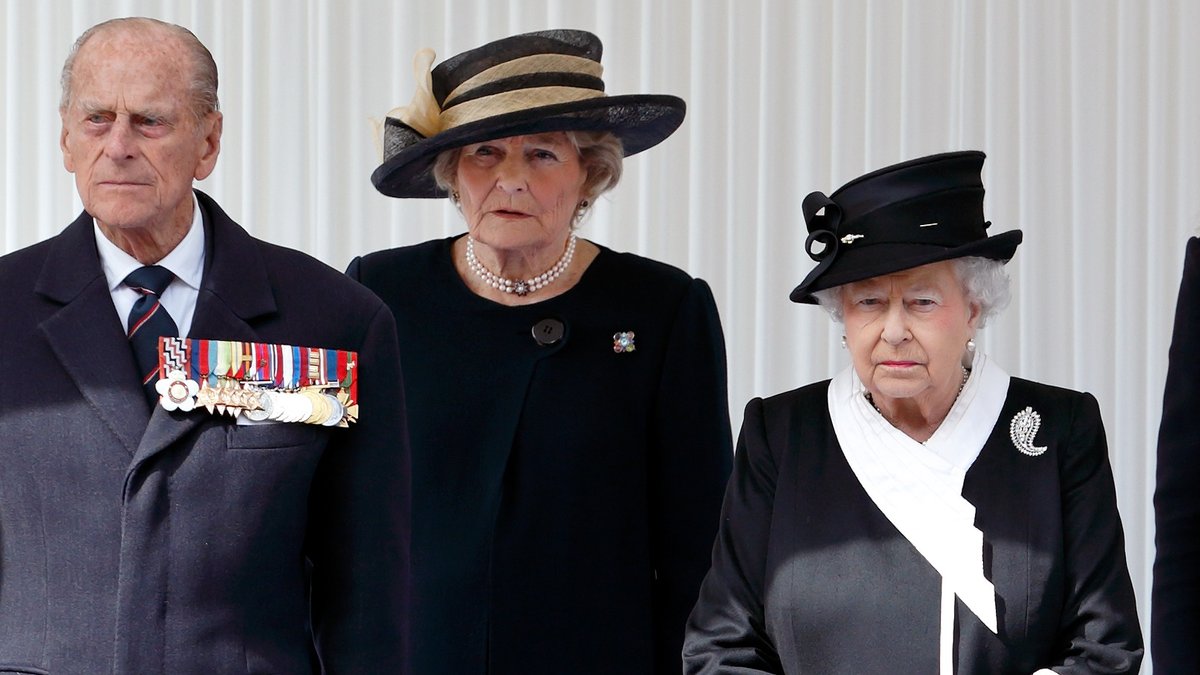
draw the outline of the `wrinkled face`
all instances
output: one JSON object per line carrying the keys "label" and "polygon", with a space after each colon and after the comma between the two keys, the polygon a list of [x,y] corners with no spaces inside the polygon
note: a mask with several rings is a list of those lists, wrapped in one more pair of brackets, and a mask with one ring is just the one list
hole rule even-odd
{"label": "wrinkled face", "polygon": [[461,207],[471,237],[496,249],[509,250],[560,247],[567,236],[579,202],[586,175],[577,152],[563,132],[526,136],[516,136],[464,146],[455,172]]}
{"label": "wrinkled face", "polygon": [[104,226],[117,229],[166,228],[180,220],[191,223],[191,183],[210,174],[219,152],[221,114],[214,112],[198,123],[191,109],[192,98],[188,86],[192,72],[187,53],[174,37],[156,33],[113,30],[95,35],[81,48],[74,65],[70,106],[62,111],[61,145],[66,169],[74,174],[77,189],[86,210]]}
{"label": "wrinkled face", "polygon": [[967,340],[973,337],[980,307],[968,303],[964,290],[949,260],[845,285],[842,297],[847,344],[857,374],[874,396],[938,400],[944,397],[952,401],[962,381],[961,364]]}

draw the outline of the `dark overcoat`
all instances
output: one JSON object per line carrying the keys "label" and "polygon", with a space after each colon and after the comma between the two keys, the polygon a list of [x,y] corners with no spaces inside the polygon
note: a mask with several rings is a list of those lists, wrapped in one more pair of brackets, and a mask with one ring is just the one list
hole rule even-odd
{"label": "dark overcoat", "polygon": [[[713,560],[689,625],[684,654],[688,673],[775,673],[929,675],[939,672],[941,577],[875,506],[845,459],[827,410],[828,381],[748,404]],[[1060,673],[1137,673],[1142,657],[1142,643],[1098,404],[1092,396],[1012,377],[1000,417],[964,480],[963,495],[976,509],[975,525],[984,534],[984,573],[995,586],[999,634],[994,634],[956,598],[955,658],[957,674],[1031,673],[1046,667]],[[1047,449],[1035,457],[1018,451],[1010,434],[1010,421],[1028,406],[1042,419],[1033,443]]]}
{"label": "dark overcoat", "polygon": [[1200,555],[1200,238],[1191,238],[1187,245],[1183,275],[1178,296],[1158,441],[1157,482],[1154,499],[1156,532],[1156,549],[1151,607],[1151,651],[1155,672],[1168,675],[1200,673]]}
{"label": "dark overcoat", "polygon": [[[675,268],[634,255],[603,249],[575,286],[557,297],[521,307],[504,306],[473,294],[457,274],[451,258],[452,238],[365,256],[351,265],[350,273],[385,298],[398,320],[412,434],[414,541],[414,670],[425,675],[678,674],[684,622],[705,572],[732,457],[727,404],[724,346],[715,304],[707,285]],[[613,349],[620,333],[630,334],[633,350]]]}
{"label": "dark overcoat", "polygon": [[0,258],[0,590],[0,673],[75,674],[122,673],[307,673],[316,666],[306,629],[310,602],[316,654],[329,672],[403,672],[408,546],[408,460],[394,320],[380,300],[313,258],[251,238],[209,198],[197,192],[205,227],[207,257],[190,337],[335,348],[359,352],[360,424],[347,430],[299,424],[239,425],[229,416],[149,409],[100,264],[90,216],[84,213],[59,236]]}

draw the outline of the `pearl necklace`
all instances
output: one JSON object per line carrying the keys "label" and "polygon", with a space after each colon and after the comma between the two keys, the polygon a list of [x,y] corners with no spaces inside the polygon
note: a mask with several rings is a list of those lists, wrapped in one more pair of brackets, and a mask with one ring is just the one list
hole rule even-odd
{"label": "pearl necklace", "polygon": [[[970,375],[970,371],[964,366],[962,368],[962,378],[956,394],[956,401],[958,395],[960,395]],[[873,397],[870,391],[865,391],[864,395],[867,401],[876,411],[878,413],[886,419],[878,405],[875,404]]]}
{"label": "pearl necklace", "polygon": [[555,281],[569,266],[572,260],[576,245],[577,237],[573,232],[569,238],[566,248],[563,254],[553,267],[539,275],[525,280],[513,280],[502,277],[488,270],[475,255],[473,238],[468,235],[465,257],[468,266],[485,284],[502,292],[515,294],[522,297],[546,287]]}

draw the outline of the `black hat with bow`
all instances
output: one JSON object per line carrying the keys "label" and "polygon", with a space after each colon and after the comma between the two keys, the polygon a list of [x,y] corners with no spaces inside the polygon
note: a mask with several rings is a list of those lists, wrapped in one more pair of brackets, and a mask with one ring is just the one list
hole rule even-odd
{"label": "black hat with bow", "polygon": [[986,231],[990,225],[983,217],[984,188],[980,177],[985,154],[974,150],[931,155],[883,168],[853,180],[828,196],[818,191],[805,197],[802,208],[809,233],[805,246],[807,254],[819,263],[789,295],[792,302],[816,304],[813,292],[959,257],[976,256],[1008,262],[1024,236],[1017,229],[989,237]]}

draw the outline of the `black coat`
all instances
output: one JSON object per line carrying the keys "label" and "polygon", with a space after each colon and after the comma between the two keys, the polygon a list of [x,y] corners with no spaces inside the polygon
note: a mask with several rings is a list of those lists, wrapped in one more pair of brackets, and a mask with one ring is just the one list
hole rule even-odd
{"label": "black coat", "polygon": [[[711,569],[690,620],[684,652],[688,673],[938,674],[941,577],[878,509],[857,480],[843,454],[827,410],[827,381],[748,404]],[[999,636],[956,599],[957,674],[1031,673],[1050,666],[1060,673],[1136,673],[1142,657],[1142,644],[1101,418],[1093,396],[1012,378],[1000,418],[965,479],[962,495],[976,507],[976,525],[984,534],[984,573],[996,586]],[[1035,442],[1049,448],[1036,458],[1019,453],[1010,437],[1009,421],[1029,405],[1043,420]]]}
{"label": "black coat", "polygon": [[1151,609],[1151,650],[1155,672],[1168,675],[1200,673],[1200,548],[1200,238],[1191,238],[1188,243],[1175,317],[1158,443],[1156,492],[1154,496],[1156,535],[1156,556],[1154,564]]}
{"label": "black coat", "polygon": [[[555,298],[523,307],[507,307],[474,295],[456,274],[449,239],[369,255],[352,263],[349,273],[382,296],[397,317],[412,433],[414,534],[414,669],[424,674],[679,673],[683,626],[706,568],[732,452],[727,406],[724,346],[715,305],[707,285],[661,263],[603,249],[574,288]],[[565,331],[558,340],[541,346],[530,331],[547,318]],[[613,334],[633,330],[635,352],[615,353]]]}
{"label": "black coat", "polygon": [[147,406],[133,357],[101,269],[90,216],[85,213],[57,237],[0,258],[0,545],[0,673],[303,673],[315,668],[305,624],[309,618],[306,573],[312,576],[312,614],[320,657],[330,672],[405,672],[403,661],[408,547],[408,459],[393,318],[377,298],[309,256],[252,239],[207,196],[198,193],[206,230],[205,269],[190,336],[358,350],[361,422],[350,430],[298,424],[238,426],[232,418],[201,411],[171,413]]}

